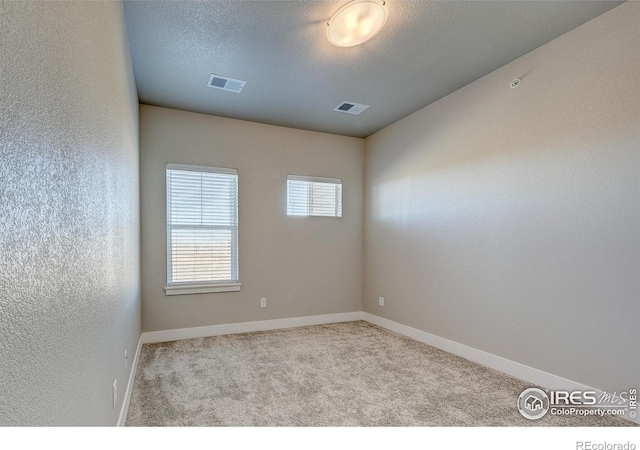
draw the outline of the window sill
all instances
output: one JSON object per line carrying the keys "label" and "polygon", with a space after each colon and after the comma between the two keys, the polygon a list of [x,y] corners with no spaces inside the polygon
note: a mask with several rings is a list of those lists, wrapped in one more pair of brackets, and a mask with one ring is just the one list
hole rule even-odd
{"label": "window sill", "polygon": [[205,293],[234,292],[240,291],[241,285],[240,283],[220,283],[222,284],[185,285],[165,286],[165,295],[169,296],[176,295],[198,294]]}

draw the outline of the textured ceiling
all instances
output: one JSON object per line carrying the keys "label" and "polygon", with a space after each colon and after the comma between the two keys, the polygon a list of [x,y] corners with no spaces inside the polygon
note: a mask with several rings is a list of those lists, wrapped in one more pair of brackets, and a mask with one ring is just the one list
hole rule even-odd
{"label": "textured ceiling", "polygon": [[[141,103],[297,128],[361,137],[365,137],[450,93],[616,6],[619,2],[601,1],[388,1],[389,19],[384,29],[371,41],[353,48],[336,48],[325,37],[326,20],[346,1],[291,1],[127,1],[124,8],[138,91]],[[206,87],[211,72],[248,81],[241,94]],[[333,112],[334,108],[343,100],[367,104],[372,106],[359,116]]]}

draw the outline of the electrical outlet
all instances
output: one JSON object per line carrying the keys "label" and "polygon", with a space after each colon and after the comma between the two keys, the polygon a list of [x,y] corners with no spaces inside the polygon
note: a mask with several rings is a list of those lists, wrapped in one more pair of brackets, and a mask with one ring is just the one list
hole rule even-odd
{"label": "electrical outlet", "polygon": [[261,298],[260,301],[260,305],[263,309],[264,308],[267,306],[267,299],[265,298]]}
{"label": "electrical outlet", "polygon": [[117,391],[117,379],[116,379],[113,384],[112,389],[112,393],[113,401],[112,408],[114,409],[116,408],[118,396]]}
{"label": "electrical outlet", "polygon": [[124,362],[125,372],[127,371],[128,367],[128,350],[125,350],[124,353]]}
{"label": "electrical outlet", "polygon": [[379,297],[379,301],[378,302],[380,307],[383,307],[384,305],[384,297]]}

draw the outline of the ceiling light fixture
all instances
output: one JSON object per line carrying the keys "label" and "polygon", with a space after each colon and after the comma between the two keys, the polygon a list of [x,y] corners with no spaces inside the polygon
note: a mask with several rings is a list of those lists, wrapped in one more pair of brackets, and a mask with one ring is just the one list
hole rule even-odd
{"label": "ceiling light fixture", "polygon": [[327,23],[327,29],[326,34],[329,41],[334,45],[340,47],[352,47],[364,43],[373,37],[380,31],[387,21],[388,13],[385,0],[354,0],[345,5],[336,12]]}

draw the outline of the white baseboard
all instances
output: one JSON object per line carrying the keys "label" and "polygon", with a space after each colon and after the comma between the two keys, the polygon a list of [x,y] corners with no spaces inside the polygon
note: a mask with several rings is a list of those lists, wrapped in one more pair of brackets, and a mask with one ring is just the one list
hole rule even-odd
{"label": "white baseboard", "polygon": [[148,332],[142,333],[141,339],[143,344],[154,343],[231,334],[279,329],[324,324],[362,320],[363,312],[353,312],[311,316],[239,323],[207,326],[199,327],[168,330]]}
{"label": "white baseboard", "polygon": [[137,372],[138,362],[143,342],[142,341],[142,335],[141,333],[137,346],[135,354],[133,359],[129,378],[124,396],[122,405],[119,417],[117,424],[118,427],[124,427],[125,425],[129,407],[131,397],[136,373]]}
{"label": "white baseboard", "polygon": [[[258,331],[263,331],[287,328],[362,320],[408,337],[528,382],[552,390],[592,390],[598,393],[603,391],[507,359],[490,353],[413,328],[366,312],[353,312],[238,323],[148,332],[142,333],[140,338],[119,419],[118,426],[124,426],[127,414],[139,356],[142,344],[163,342],[179,340]],[[635,418],[633,422],[640,423],[640,418]]]}
{"label": "white baseboard", "polygon": [[[408,337],[418,341],[464,358],[482,365],[499,371],[535,385],[552,390],[567,390],[571,391],[582,390],[596,391],[599,395],[602,391],[519,363],[468,346],[380,317],[363,311],[362,319],[373,324]],[[640,418],[628,419],[636,423],[640,423]]]}
{"label": "white baseboard", "polygon": [[571,390],[590,389],[586,386],[510,360],[428,333],[390,320],[365,312],[362,318],[371,323],[456,355],[531,383],[551,389],[567,389]]}

